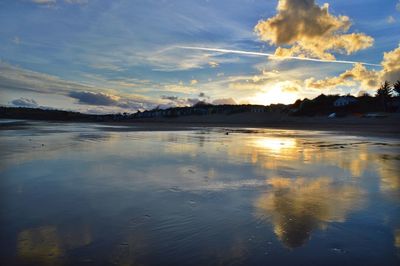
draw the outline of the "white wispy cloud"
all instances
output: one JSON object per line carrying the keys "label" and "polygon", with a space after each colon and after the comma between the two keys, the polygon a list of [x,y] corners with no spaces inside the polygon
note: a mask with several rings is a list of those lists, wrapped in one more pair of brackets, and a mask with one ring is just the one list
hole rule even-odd
{"label": "white wispy cloud", "polygon": [[328,63],[351,64],[356,64],[358,63],[364,65],[374,66],[381,67],[381,65],[379,64],[369,63],[356,61],[340,60],[319,59],[313,58],[302,57],[292,56],[277,56],[276,54],[270,53],[258,52],[238,50],[234,50],[217,48],[202,47],[182,46],[178,46],[175,48],[184,49],[197,50],[213,52],[226,53],[230,53],[243,55],[254,56],[259,56],[271,58],[276,59],[287,59],[307,61],[318,62]]}
{"label": "white wispy cloud", "polygon": [[30,1],[36,4],[43,5],[55,4],[56,2],[56,0],[32,0]]}
{"label": "white wispy cloud", "polygon": [[[39,5],[47,5],[47,6],[56,4],[57,2],[57,0],[31,0],[31,2],[32,2]],[[68,4],[77,4],[81,5],[86,4],[90,1],[88,0],[64,0],[63,2],[67,3]]]}

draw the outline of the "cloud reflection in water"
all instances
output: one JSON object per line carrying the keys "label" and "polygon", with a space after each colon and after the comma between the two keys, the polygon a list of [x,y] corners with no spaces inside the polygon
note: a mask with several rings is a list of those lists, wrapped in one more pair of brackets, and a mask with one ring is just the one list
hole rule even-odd
{"label": "cloud reflection in water", "polygon": [[364,204],[364,192],[358,187],[350,185],[338,184],[328,177],[322,177],[314,179],[309,179],[300,177],[292,179],[277,177],[268,180],[267,183],[272,186],[272,189],[264,193],[255,201],[256,215],[271,222],[276,235],[287,247],[294,248],[303,245],[310,237],[313,230],[326,228],[329,222],[344,222],[348,214],[362,208]]}

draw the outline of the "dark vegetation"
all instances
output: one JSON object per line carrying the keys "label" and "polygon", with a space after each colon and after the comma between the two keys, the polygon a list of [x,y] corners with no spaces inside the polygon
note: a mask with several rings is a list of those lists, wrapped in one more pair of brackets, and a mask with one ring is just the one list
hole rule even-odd
{"label": "dark vegetation", "polygon": [[111,121],[120,120],[123,118],[127,117],[127,115],[121,114],[94,115],[89,114],[85,114],[77,112],[57,110],[35,108],[17,107],[0,107],[0,118],[11,119],[27,119],[36,120],[59,121],[82,122],[92,122]]}
{"label": "dark vegetation", "polygon": [[[374,96],[372,96],[366,93],[360,96],[356,97],[349,95],[344,96],[334,95],[326,95],[322,94],[313,99],[308,99],[298,100],[293,104],[288,105],[278,104],[266,106],[258,105],[214,105],[203,102],[199,102],[191,107],[174,107],[166,109],[162,109],[156,108],[151,110],[141,111],[131,114],[125,113],[100,115],[86,114],[75,112],[48,109],[13,107],[0,107],[0,118],[17,119],[24,119],[58,121],[93,122],[125,121],[150,118],[155,117],[175,117],[192,115],[231,114],[248,112],[257,113],[267,113],[274,112],[283,113],[295,116],[305,116],[328,115],[334,113],[339,117],[349,115],[360,115],[373,112],[400,112],[400,80],[392,85],[386,81],[380,87]],[[344,101],[345,104],[338,105],[338,100]]]}
{"label": "dark vegetation", "polygon": [[365,93],[357,97],[349,95],[345,96],[354,99],[354,102],[344,106],[335,106],[335,102],[341,97],[338,95],[326,95],[322,94],[312,100],[306,99],[302,100],[298,100],[291,106],[293,107],[292,112],[295,115],[305,115],[309,116],[318,115],[325,115],[335,113],[341,116],[352,114],[363,114],[371,112],[398,112],[400,109],[400,81],[398,81],[392,85],[389,82],[385,81],[377,90],[374,96]]}

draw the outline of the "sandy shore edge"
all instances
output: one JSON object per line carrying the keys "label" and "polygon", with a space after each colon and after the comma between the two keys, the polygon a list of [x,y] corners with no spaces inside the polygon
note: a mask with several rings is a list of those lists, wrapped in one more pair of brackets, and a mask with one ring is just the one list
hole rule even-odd
{"label": "sandy shore edge", "polygon": [[[278,115],[276,116],[261,114],[237,114],[233,115],[188,116],[187,117],[165,118],[134,119],[129,121],[101,122],[76,122],[79,123],[93,123],[101,126],[100,129],[106,131],[127,131],[171,131],[192,130],[208,128],[224,128],[231,130],[236,128],[245,129],[271,129],[317,131],[322,131],[333,132],[334,134],[379,137],[387,137],[400,139],[400,114],[393,114],[383,118],[371,118],[351,117],[330,119],[325,117],[295,117]],[[29,126],[21,120],[20,122],[0,124],[0,130],[13,130],[22,129]],[[64,123],[73,123],[75,122],[49,121],[40,121],[44,122],[57,124]],[[26,120],[40,122],[39,120]]]}

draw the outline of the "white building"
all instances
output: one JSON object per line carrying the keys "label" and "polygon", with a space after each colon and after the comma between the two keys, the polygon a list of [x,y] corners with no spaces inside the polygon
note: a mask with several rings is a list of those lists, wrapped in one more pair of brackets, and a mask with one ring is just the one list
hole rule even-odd
{"label": "white building", "polygon": [[341,96],[341,97],[337,99],[334,103],[334,106],[337,107],[341,107],[356,103],[357,101],[357,99],[355,97],[351,96]]}

